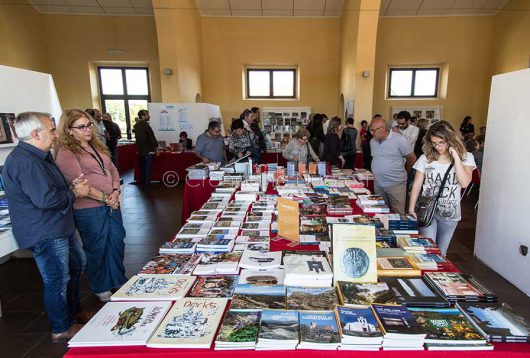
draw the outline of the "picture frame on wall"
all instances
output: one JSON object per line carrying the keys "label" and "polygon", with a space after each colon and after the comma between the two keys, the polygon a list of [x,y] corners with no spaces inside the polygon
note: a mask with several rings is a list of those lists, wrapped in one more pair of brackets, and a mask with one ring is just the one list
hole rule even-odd
{"label": "picture frame on wall", "polygon": [[13,124],[15,117],[15,113],[0,113],[0,144],[7,144],[14,143],[13,136],[16,133]]}

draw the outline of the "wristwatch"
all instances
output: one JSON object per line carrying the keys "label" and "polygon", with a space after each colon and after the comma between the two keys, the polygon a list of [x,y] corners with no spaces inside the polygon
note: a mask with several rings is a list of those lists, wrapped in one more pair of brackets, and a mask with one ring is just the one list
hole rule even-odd
{"label": "wristwatch", "polygon": [[113,190],[111,191],[115,192],[116,191],[120,194],[121,194],[121,190],[118,188],[113,188]]}

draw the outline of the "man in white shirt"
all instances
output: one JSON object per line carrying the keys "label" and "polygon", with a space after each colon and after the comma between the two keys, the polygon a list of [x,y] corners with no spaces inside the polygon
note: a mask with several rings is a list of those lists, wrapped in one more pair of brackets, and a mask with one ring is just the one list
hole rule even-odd
{"label": "man in white shirt", "polygon": [[397,126],[391,129],[395,132],[401,133],[406,138],[410,145],[414,148],[416,142],[418,137],[419,132],[419,128],[415,126],[408,124],[411,117],[410,113],[407,111],[402,111],[397,114]]}

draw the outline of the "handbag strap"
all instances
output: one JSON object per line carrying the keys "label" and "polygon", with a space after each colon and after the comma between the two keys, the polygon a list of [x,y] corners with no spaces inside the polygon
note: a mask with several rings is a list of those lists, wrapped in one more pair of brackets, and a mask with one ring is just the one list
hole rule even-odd
{"label": "handbag strap", "polygon": [[443,179],[436,197],[436,200],[437,202],[440,197],[442,192],[449,175],[450,170],[452,169],[454,164],[452,163],[451,163],[446,172]]}

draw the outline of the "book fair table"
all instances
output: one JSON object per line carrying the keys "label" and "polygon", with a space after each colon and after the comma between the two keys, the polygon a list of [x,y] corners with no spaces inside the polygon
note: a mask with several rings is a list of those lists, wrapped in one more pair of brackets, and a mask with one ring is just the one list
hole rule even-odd
{"label": "book fair table", "polygon": [[219,181],[212,181],[207,178],[205,179],[191,179],[185,180],[182,199],[182,205],[181,220],[182,226],[186,221],[192,212],[198,210],[207,202],[211,195],[215,190],[215,188]]}
{"label": "book fair table", "polygon": [[277,163],[279,167],[280,166],[286,167],[287,165],[287,160],[283,157],[281,152],[267,152],[262,154],[261,158],[262,164],[264,164]]}
{"label": "book fair table", "polygon": [[[174,152],[164,151],[165,152],[160,152],[158,156],[153,156],[152,170],[151,177],[151,181],[163,181],[168,185],[177,184],[179,180],[185,180],[187,174],[186,169],[191,166],[200,162],[200,159],[192,152],[184,152],[178,153]],[[135,171],[135,181],[138,182],[140,177],[140,169],[139,164],[136,160]]]}
{"label": "book fair table", "polygon": [[122,173],[128,170],[134,169],[137,162],[136,145],[135,143],[128,144],[118,145],[117,149],[118,155],[118,172]]}

